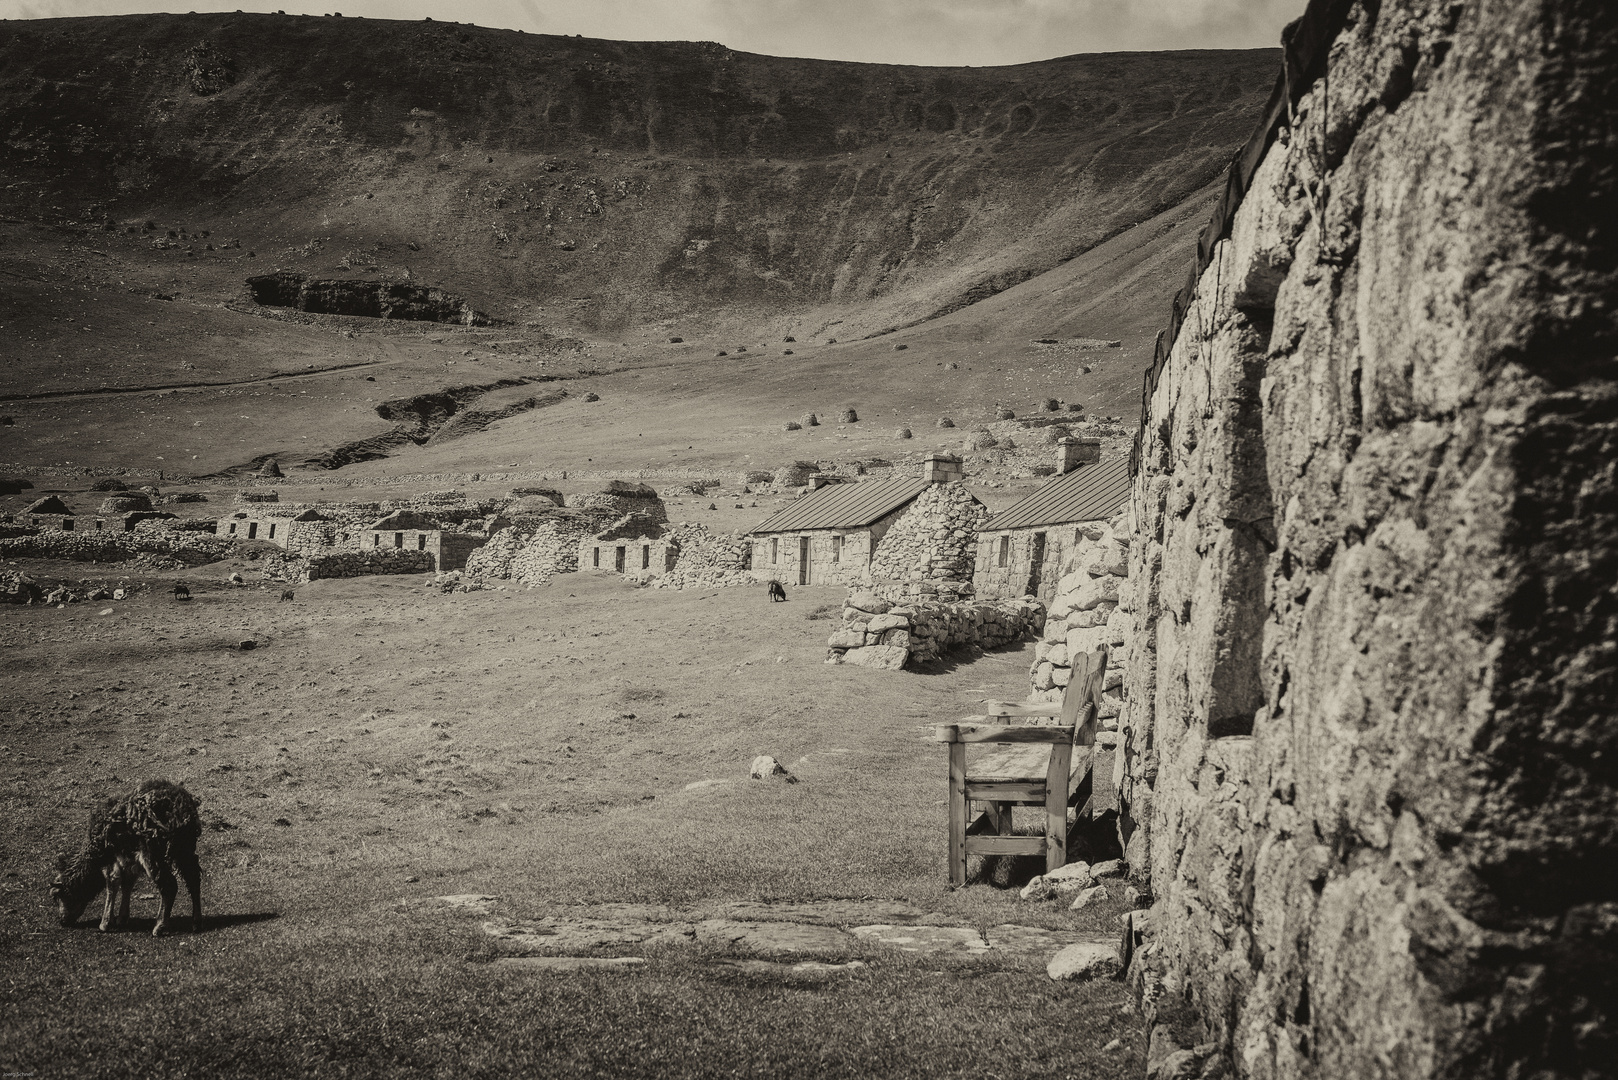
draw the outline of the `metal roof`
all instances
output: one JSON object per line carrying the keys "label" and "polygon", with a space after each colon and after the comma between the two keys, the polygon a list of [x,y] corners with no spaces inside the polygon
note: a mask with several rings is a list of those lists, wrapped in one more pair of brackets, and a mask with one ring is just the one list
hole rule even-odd
{"label": "metal roof", "polygon": [[982,533],[1110,518],[1128,496],[1131,485],[1128,460],[1116,459],[1106,462],[1082,465],[1061,476],[1053,478],[1036,490],[992,518],[981,527]]}
{"label": "metal roof", "polygon": [[868,526],[913,500],[927,488],[928,482],[918,477],[894,477],[883,480],[828,485],[801,497],[753,529],[753,534],[792,532],[822,529],[857,528]]}

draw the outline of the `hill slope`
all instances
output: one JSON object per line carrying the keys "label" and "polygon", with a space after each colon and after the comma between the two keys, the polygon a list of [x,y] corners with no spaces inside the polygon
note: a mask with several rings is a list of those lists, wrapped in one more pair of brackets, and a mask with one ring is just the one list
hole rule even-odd
{"label": "hill slope", "polygon": [[[899,424],[929,428],[942,411],[967,423],[1001,400],[1021,409],[1043,396],[1085,402],[1093,413],[1130,414],[1152,340],[1205,215],[1207,186],[1246,131],[1274,71],[1274,51],[1079,56],[1003,69],[924,69],[748,56],[706,44],[585,41],[441,24],[237,14],[103,18],[0,23],[0,174],[13,216],[0,222],[0,354],[0,462],[212,472],[267,456],[354,471],[469,471],[521,462],[548,468],[628,468],[876,452]],[[322,296],[391,285],[434,286],[499,320],[485,328],[296,312],[254,304],[245,280],[278,270],[335,282]],[[448,434],[401,438],[378,406],[448,393],[466,409]],[[781,432],[785,418],[850,406],[870,421],[849,431]],[[1082,357],[1032,340],[1083,336],[1123,340],[1123,349]],[[585,390],[605,399],[585,412]]]}

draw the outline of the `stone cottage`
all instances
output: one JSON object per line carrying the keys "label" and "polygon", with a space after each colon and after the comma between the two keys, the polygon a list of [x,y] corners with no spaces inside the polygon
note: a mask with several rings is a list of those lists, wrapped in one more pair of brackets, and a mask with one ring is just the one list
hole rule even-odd
{"label": "stone cottage", "polygon": [[1100,462],[1100,441],[1063,438],[1056,443],[1056,475],[1035,491],[985,522],[980,533],[973,583],[979,598],[1033,595],[1049,602],[1064,571],[1064,559],[1086,540],[1086,534],[1113,517],[1129,497],[1130,483],[1127,460]]}
{"label": "stone cottage", "polygon": [[359,535],[361,550],[391,549],[427,552],[432,557],[434,566],[439,572],[464,568],[471,553],[485,545],[496,528],[505,526],[506,522],[494,518],[493,527],[483,532],[469,532],[446,530],[436,518],[410,510],[397,510],[372,524]]}
{"label": "stone cottage", "polygon": [[924,460],[921,478],[901,477],[851,482],[839,477],[810,476],[808,492],[752,530],[752,569],[757,573],[776,577],[788,584],[821,584],[870,585],[874,559],[883,540],[921,495],[936,485],[958,484],[963,474],[960,458],[939,453]]}

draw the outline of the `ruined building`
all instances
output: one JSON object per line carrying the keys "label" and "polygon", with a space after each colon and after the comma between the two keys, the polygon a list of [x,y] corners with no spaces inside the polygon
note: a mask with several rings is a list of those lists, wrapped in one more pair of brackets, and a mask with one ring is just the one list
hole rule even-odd
{"label": "ruined building", "polygon": [[1154,903],[1132,972],[1153,1022],[1153,1068],[1257,1078],[1610,1076],[1618,1049],[1618,471],[1618,5],[1590,0],[1475,5],[1444,0],[1317,1],[1288,33],[1285,74],[1256,137],[1239,159],[1148,380],[1133,480],[1130,575],[1120,603],[1132,616],[1117,783],[1133,851],[1146,861]]}

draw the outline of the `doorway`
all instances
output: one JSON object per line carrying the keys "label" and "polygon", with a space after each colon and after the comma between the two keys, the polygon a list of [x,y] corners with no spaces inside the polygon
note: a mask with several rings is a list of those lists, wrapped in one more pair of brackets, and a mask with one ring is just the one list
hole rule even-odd
{"label": "doorway", "polygon": [[802,535],[799,539],[799,562],[798,585],[803,586],[810,584],[810,538]]}
{"label": "doorway", "polygon": [[1045,559],[1046,535],[1043,531],[1033,534],[1031,545],[1029,574],[1025,594],[1037,596],[1042,583],[1043,565]]}

